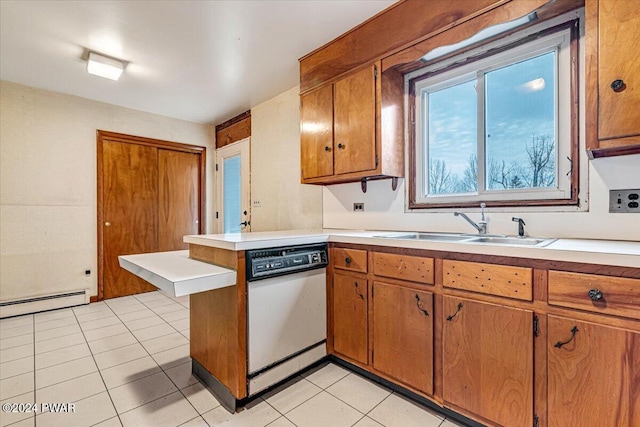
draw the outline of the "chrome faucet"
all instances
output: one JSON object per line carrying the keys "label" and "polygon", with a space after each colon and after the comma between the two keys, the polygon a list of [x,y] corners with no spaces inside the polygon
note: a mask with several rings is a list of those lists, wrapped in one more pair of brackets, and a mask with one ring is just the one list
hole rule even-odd
{"label": "chrome faucet", "polygon": [[462,217],[477,230],[479,234],[487,234],[487,222],[485,216],[484,210],[486,206],[485,202],[480,204],[481,210],[481,220],[477,224],[472,220],[464,213],[457,211],[453,212],[455,216],[460,216]]}

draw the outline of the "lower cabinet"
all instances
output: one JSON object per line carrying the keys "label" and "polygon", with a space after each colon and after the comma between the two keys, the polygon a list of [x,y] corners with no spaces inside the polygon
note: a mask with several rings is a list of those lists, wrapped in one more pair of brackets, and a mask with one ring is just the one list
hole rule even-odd
{"label": "lower cabinet", "polygon": [[433,293],[376,281],[373,285],[372,311],[373,345],[373,367],[377,370],[390,376],[401,382],[427,394],[433,394]]}
{"label": "lower cabinet", "polygon": [[[445,407],[490,426],[609,427],[640,427],[640,327],[637,304],[640,281],[636,278],[562,271],[549,271],[546,278],[531,267],[497,265],[444,259],[438,278],[437,261],[411,253],[381,252],[351,247],[332,247],[332,326],[333,352],[338,356],[390,381],[407,388]],[[534,284],[547,287],[548,299],[533,299]],[[532,308],[543,320],[539,329]],[[534,356],[539,357],[534,369]],[[571,317],[593,320],[576,320]]]}
{"label": "lower cabinet", "polygon": [[333,278],[333,333],[334,351],[363,364],[368,364],[368,281],[364,279],[344,274],[334,273]]}
{"label": "lower cabinet", "polygon": [[455,297],[443,296],[443,401],[502,426],[533,426],[533,311],[507,307]]}
{"label": "lower cabinet", "polygon": [[605,427],[627,427],[640,426],[640,334],[612,327],[583,322],[550,315],[548,321],[548,405],[549,427],[588,427],[592,426]]}

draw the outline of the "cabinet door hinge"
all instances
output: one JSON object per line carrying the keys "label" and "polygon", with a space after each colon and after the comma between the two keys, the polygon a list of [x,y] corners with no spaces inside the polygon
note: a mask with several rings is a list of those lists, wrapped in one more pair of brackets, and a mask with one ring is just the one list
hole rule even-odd
{"label": "cabinet door hinge", "polygon": [[378,75],[378,70],[377,66],[374,66],[374,79],[377,79]]}
{"label": "cabinet door hinge", "polygon": [[218,165],[216,162],[215,166],[215,170],[217,173],[218,169]]}
{"label": "cabinet door hinge", "polygon": [[533,329],[534,337],[538,337],[540,333],[539,330],[539,319],[537,315],[534,315],[533,320]]}
{"label": "cabinet door hinge", "polygon": [[379,157],[377,154],[375,157],[375,167],[377,167],[379,163]]}
{"label": "cabinet door hinge", "polygon": [[534,415],[533,422],[533,427],[538,427],[539,421],[539,417],[536,415]]}
{"label": "cabinet door hinge", "polygon": [[216,219],[220,218],[219,217],[219,213],[220,212],[216,211],[215,216]]}

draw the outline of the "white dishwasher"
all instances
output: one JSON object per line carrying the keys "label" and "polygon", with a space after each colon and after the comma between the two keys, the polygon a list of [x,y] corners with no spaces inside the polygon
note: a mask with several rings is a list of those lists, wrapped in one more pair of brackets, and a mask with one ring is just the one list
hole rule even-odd
{"label": "white dishwasher", "polygon": [[319,360],[326,355],[326,285],[327,245],[323,243],[246,251],[248,292],[248,388],[250,396],[277,383]]}

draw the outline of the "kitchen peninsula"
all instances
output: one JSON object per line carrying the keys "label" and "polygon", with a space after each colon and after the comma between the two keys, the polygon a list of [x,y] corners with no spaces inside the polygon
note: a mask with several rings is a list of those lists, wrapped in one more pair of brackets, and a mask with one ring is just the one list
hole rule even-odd
{"label": "kitchen peninsula", "polygon": [[[309,230],[238,234],[185,236],[190,258],[236,271],[235,285],[191,294],[191,351],[193,370],[231,411],[249,396],[247,369],[247,300],[246,251],[328,242],[330,255],[327,273],[327,351],[336,361],[362,374],[394,386],[422,402],[436,406],[450,415],[456,413],[488,425],[526,425],[525,421],[548,416],[568,423],[596,398],[611,403],[607,416],[633,420],[637,415],[640,386],[629,379],[636,377],[640,347],[640,242],[569,239],[547,240],[543,246],[453,242],[413,239],[411,233],[373,231]],[[610,369],[604,374],[597,364],[606,361]],[[574,380],[590,391],[577,393]],[[571,394],[573,407],[566,409],[563,402]],[[580,379],[569,378],[569,371],[578,369]],[[460,363],[478,368],[461,370],[456,368]],[[588,359],[576,357],[584,352],[590,353]],[[483,342],[474,343],[474,337],[483,337]]]}

